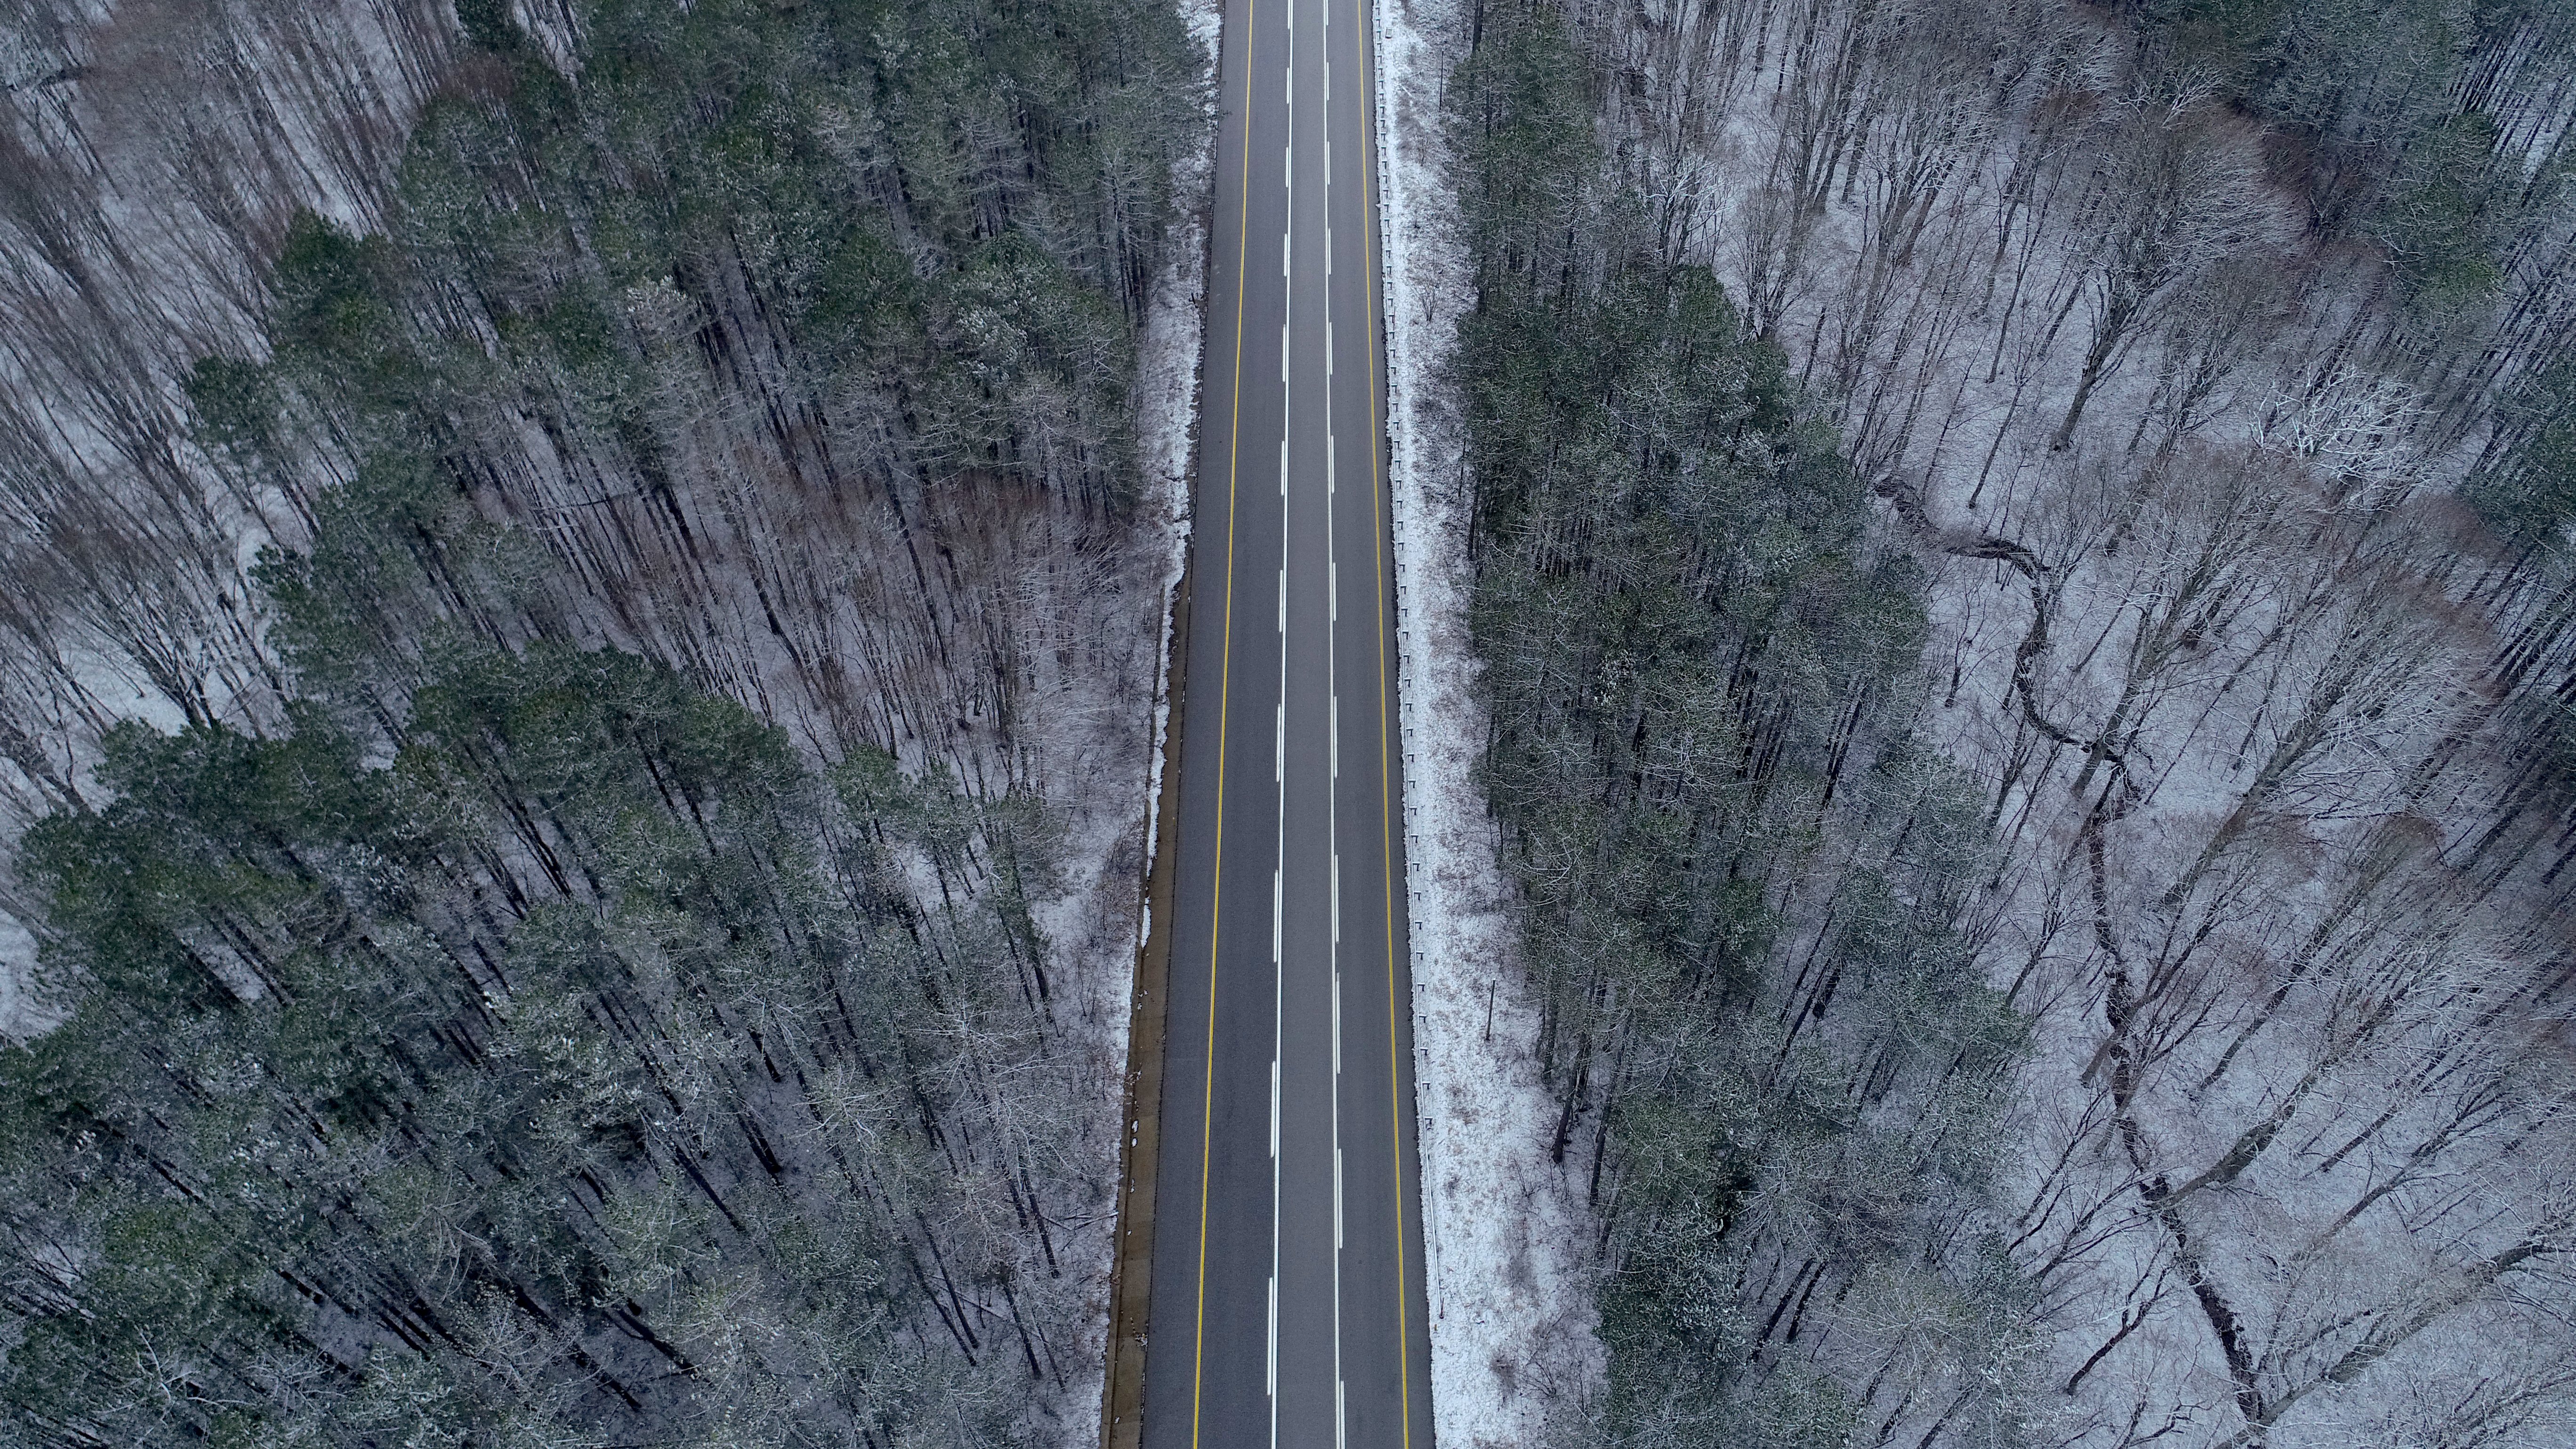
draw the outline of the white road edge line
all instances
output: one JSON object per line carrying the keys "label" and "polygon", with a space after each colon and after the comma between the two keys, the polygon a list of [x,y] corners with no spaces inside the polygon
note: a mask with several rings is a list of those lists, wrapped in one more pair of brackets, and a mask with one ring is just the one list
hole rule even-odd
{"label": "white road edge line", "polygon": [[[1271,1449],[1277,1449],[1279,1438],[1279,1405],[1276,1389],[1278,1322],[1278,1284],[1281,1268],[1283,1179],[1280,1149],[1281,1082],[1284,1047],[1284,949],[1285,788],[1284,781],[1285,715],[1288,643],[1286,633],[1287,510],[1291,428],[1290,327],[1295,295],[1293,268],[1283,267],[1283,315],[1281,338],[1282,426],[1279,478],[1282,529],[1279,565],[1279,680],[1274,766],[1277,811],[1274,844],[1274,975],[1272,1093],[1272,1291],[1270,1313],[1271,1396],[1269,1429]],[[1283,227],[1283,260],[1291,254],[1294,224],[1293,151],[1294,119],[1294,1],[1286,8],[1290,43],[1285,71],[1289,140],[1283,148],[1283,189],[1286,199]]]}

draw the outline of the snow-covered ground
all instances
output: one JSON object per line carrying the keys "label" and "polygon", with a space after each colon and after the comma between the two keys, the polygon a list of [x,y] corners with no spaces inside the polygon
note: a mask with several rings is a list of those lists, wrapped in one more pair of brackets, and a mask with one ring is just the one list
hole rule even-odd
{"label": "snow-covered ground", "polygon": [[1592,1295],[1594,1225],[1576,1186],[1545,1150],[1553,1113],[1537,1070],[1538,1015],[1514,961],[1513,922],[1474,765],[1483,730],[1468,633],[1467,491],[1459,421],[1438,381],[1470,295],[1467,257],[1458,236],[1441,125],[1441,92],[1464,42],[1448,0],[1387,0],[1376,7],[1379,165],[1396,574],[1413,1009],[1436,1440],[1443,1449],[1540,1444],[1554,1421],[1572,1413],[1601,1372]]}

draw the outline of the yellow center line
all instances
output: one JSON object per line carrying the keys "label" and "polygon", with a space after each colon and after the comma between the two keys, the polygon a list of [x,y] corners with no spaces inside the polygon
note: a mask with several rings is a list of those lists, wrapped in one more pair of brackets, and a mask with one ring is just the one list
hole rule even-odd
{"label": "yellow center line", "polygon": [[[1397,969],[1394,938],[1393,884],[1397,858],[1393,844],[1390,753],[1387,720],[1386,593],[1389,587],[1385,550],[1391,515],[1387,512],[1382,473],[1383,440],[1378,406],[1380,352],[1386,339],[1380,334],[1370,348],[1369,433],[1377,574],[1378,719],[1389,1051],[1391,1132],[1393,1152],[1402,1447],[1410,1447],[1409,1281],[1404,1222],[1404,1134],[1398,1042]],[[1364,100],[1361,111],[1363,243],[1372,333],[1378,333],[1382,314],[1377,294],[1383,282],[1373,232],[1375,160],[1370,106]],[[1354,0],[1363,76],[1371,79],[1365,95],[1374,96],[1376,89],[1370,59],[1367,0]]]}
{"label": "yellow center line", "polygon": [[1231,412],[1229,430],[1227,534],[1220,672],[1220,702],[1213,856],[1206,1081],[1203,1098],[1201,1168],[1191,1444],[1199,1445],[1203,1386],[1209,1199],[1217,997],[1218,928],[1221,922],[1223,818],[1230,680],[1230,656],[1242,359],[1251,155],[1254,18],[1258,0],[1246,0],[1244,150],[1238,230],[1238,268]]}

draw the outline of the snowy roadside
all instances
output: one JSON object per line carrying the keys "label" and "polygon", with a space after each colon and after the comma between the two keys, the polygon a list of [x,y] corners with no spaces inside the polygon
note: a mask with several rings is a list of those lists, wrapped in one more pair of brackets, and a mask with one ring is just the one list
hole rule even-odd
{"label": "snowy roadside", "polygon": [[[1205,112],[1207,144],[1184,158],[1173,177],[1176,217],[1139,336],[1133,400],[1143,481],[1134,531],[1134,576],[1149,574],[1156,639],[1148,727],[1135,739],[1142,760],[1122,759],[1115,781],[1066,844],[1064,859],[1082,875],[1036,914],[1042,931],[1076,960],[1087,990],[1077,1015],[1092,1034],[1110,1109],[1124,1113],[1137,956],[1152,926],[1140,883],[1155,857],[1170,704],[1176,606],[1191,533],[1190,491],[1203,327],[1207,206],[1213,171],[1216,114],[1212,94]],[[1104,1402],[1119,1229],[1115,1205],[1121,1196],[1127,1123],[1113,1122],[1105,1144],[1111,1206],[1088,1233],[1081,1268],[1084,1335],[1073,1358],[1079,1367],[1062,1389],[1064,1444],[1090,1449],[1100,1441],[1096,1408]],[[1218,63],[1223,0],[1179,0],[1178,11],[1212,78]]]}
{"label": "snowy roadside", "polygon": [[1594,1227],[1571,1178],[1545,1151],[1553,1113],[1538,1074],[1538,1011],[1518,977],[1507,890],[1495,858],[1497,840],[1473,772],[1484,731],[1468,634],[1467,495],[1460,424],[1439,384],[1461,315],[1470,303],[1469,270],[1448,188],[1440,99],[1460,41],[1448,0],[1388,0],[1375,7],[1381,247],[1388,355],[1388,419],[1396,580],[1415,1060],[1436,1440],[1445,1449],[1538,1445],[1576,1414],[1603,1370],[1592,1297]]}
{"label": "snowy roadside", "polygon": [[[1168,258],[1158,276],[1140,337],[1136,409],[1141,458],[1147,475],[1144,515],[1137,526],[1141,547],[1158,548],[1160,628],[1143,806],[1145,817],[1142,860],[1150,863],[1158,846],[1155,803],[1160,797],[1170,713],[1178,597],[1191,537],[1191,482],[1197,437],[1199,377],[1203,345],[1207,230],[1218,116],[1212,89],[1204,108],[1207,143],[1176,168],[1174,184],[1178,221],[1166,243]],[[1202,53],[1211,87],[1220,64],[1223,0],[1178,0],[1183,22]],[[1121,972],[1117,1046],[1124,1059],[1132,971]],[[1140,909],[1131,948],[1140,950],[1151,928],[1150,908]]]}

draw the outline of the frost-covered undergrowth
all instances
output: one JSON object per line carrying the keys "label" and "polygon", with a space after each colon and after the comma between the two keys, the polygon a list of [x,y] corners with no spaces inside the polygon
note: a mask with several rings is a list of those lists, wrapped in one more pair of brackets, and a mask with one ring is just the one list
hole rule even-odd
{"label": "frost-covered undergrowth", "polygon": [[1554,1110],[1539,1077],[1538,1013],[1518,969],[1506,887],[1496,862],[1496,834],[1473,773],[1485,731],[1466,616],[1471,581],[1466,549],[1468,500],[1458,420],[1438,380],[1471,297],[1468,261],[1458,238],[1442,130],[1442,87],[1465,42],[1455,9],[1443,0],[1386,0],[1375,7],[1391,477],[1396,569],[1416,1086],[1437,1442],[1446,1449],[1533,1445],[1586,1394],[1601,1372],[1591,1291],[1593,1227],[1574,1181],[1546,1150]]}

